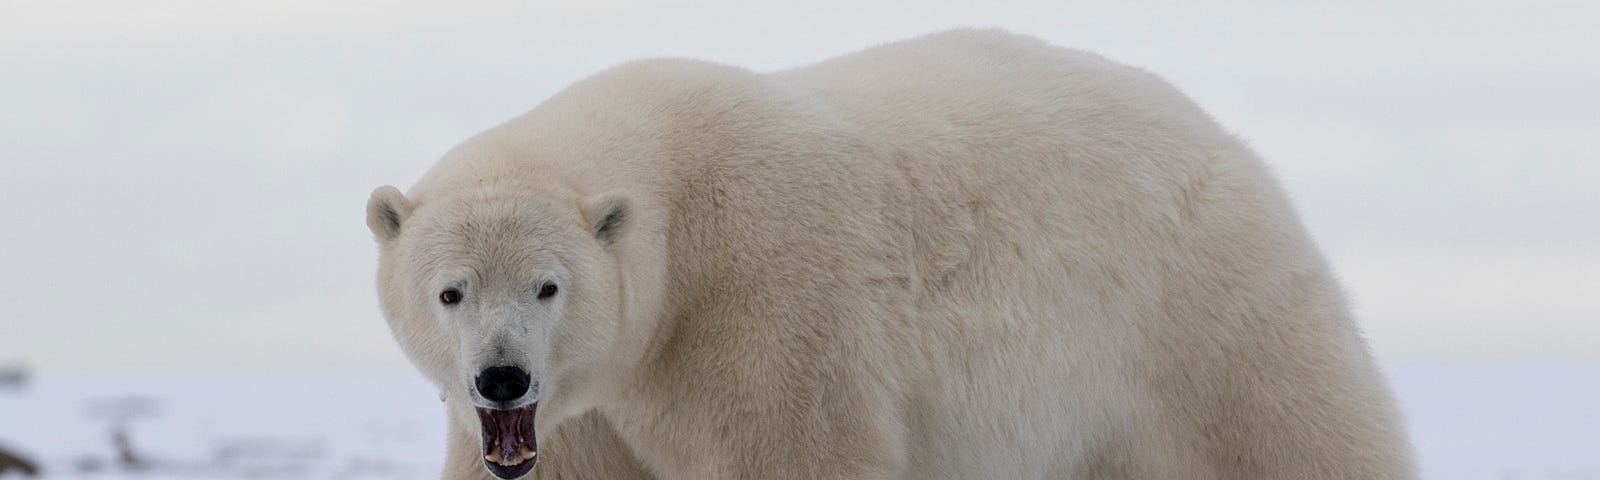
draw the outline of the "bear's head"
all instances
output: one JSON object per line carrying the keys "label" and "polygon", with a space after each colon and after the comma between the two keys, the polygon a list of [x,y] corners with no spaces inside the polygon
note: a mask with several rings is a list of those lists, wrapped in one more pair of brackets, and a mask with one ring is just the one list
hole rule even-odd
{"label": "bear's head", "polygon": [[618,192],[586,196],[554,194],[526,188],[482,187],[409,199],[393,186],[375,189],[367,206],[367,222],[380,246],[379,286],[382,305],[393,334],[412,361],[439,387],[459,425],[480,425],[486,466],[501,479],[526,475],[536,461],[538,434],[593,403],[582,398],[588,378],[616,348],[617,331],[623,326],[625,274],[618,263],[620,243],[629,233],[632,211],[628,197]]}

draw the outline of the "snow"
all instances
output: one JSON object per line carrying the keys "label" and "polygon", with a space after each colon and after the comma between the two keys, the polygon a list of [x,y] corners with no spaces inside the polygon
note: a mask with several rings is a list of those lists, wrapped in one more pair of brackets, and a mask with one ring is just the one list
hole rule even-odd
{"label": "snow", "polygon": [[[47,479],[437,479],[442,459],[444,426],[437,392],[415,375],[349,375],[295,376],[112,378],[41,379],[24,390],[0,391],[0,443],[35,459]],[[118,429],[126,429],[129,446],[143,464],[131,469],[119,463],[113,436]]]}
{"label": "snow", "polygon": [[[191,376],[39,378],[29,385],[0,387],[0,445],[37,460],[46,479],[108,480],[113,479],[436,479],[442,459],[444,428],[437,392],[415,375],[322,374],[318,375],[254,375],[214,378]],[[1556,367],[1454,366],[1391,367],[1388,372],[1416,443],[1423,478],[1430,480],[1600,480],[1600,368],[1585,366]],[[119,429],[126,432],[127,448],[136,456],[133,468],[121,462],[114,437]],[[22,477],[0,474],[6,480]]]}

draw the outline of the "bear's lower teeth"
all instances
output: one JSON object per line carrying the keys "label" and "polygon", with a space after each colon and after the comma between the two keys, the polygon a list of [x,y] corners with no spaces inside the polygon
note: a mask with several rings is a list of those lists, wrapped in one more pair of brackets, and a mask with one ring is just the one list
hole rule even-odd
{"label": "bear's lower teeth", "polygon": [[502,466],[506,466],[508,467],[518,465],[524,460],[531,458],[535,455],[524,446],[521,459],[510,459],[502,458],[498,452],[493,452],[485,456],[486,460]]}

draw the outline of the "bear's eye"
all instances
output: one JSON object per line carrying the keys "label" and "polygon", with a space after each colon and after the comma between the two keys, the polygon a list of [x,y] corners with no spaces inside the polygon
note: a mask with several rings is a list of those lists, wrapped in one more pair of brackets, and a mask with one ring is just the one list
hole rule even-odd
{"label": "bear's eye", "polygon": [[540,289],[538,293],[537,298],[541,300],[546,300],[555,296],[558,291],[557,285],[553,283],[545,283]]}
{"label": "bear's eye", "polygon": [[462,299],[462,295],[460,291],[454,288],[448,288],[441,292],[439,296],[440,302],[445,305],[454,305],[459,303]]}

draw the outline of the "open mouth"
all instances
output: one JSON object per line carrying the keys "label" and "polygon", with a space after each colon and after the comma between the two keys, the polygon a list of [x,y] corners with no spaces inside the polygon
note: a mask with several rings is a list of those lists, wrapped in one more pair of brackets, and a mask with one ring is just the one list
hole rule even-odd
{"label": "open mouth", "polygon": [[508,480],[522,477],[531,471],[537,461],[537,446],[534,433],[534,420],[537,402],[524,407],[508,410],[492,409],[480,407],[476,408],[482,427],[482,442],[485,464],[488,470],[497,477]]}

